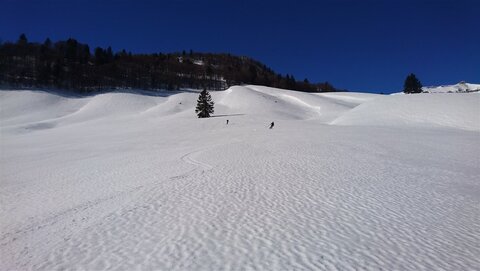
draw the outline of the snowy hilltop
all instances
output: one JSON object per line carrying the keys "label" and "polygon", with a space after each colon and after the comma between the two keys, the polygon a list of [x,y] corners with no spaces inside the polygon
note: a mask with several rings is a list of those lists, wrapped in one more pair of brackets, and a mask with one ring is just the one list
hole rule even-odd
{"label": "snowy hilltop", "polygon": [[454,85],[434,86],[422,87],[422,92],[425,93],[458,93],[475,92],[479,92],[480,90],[480,84],[474,84],[468,83],[462,81],[462,82],[458,83]]}
{"label": "snowy hilltop", "polygon": [[119,91],[88,96],[49,92],[13,89],[0,91],[0,270],[357,270],[480,270],[480,161],[480,97],[479,93],[388,95],[357,93],[309,93],[251,85],[210,92],[215,108],[212,117],[199,119],[194,112],[199,91],[142,93]]}
{"label": "snowy hilltop", "polygon": [[92,53],[91,47],[72,38],[64,41],[53,42],[47,38],[43,44],[36,42],[29,42],[25,34],[21,34],[17,43],[5,42],[0,42],[0,86],[47,87],[61,89],[69,89],[80,94],[91,93],[101,90],[122,89],[146,89],[153,90],[164,89],[177,90],[181,88],[195,88],[206,87],[212,90],[224,90],[233,85],[246,83],[253,84],[258,84],[309,92],[329,92],[338,90],[328,82],[309,83],[308,79],[296,80],[292,74],[281,75],[257,60],[244,56],[238,56],[222,53],[206,53],[190,51],[174,52],[169,53],[133,54],[124,50],[115,53],[111,47],[106,48],[96,47]]}

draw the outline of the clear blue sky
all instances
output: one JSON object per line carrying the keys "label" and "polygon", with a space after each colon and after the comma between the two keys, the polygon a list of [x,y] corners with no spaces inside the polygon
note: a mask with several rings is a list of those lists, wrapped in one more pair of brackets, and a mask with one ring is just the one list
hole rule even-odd
{"label": "clear blue sky", "polygon": [[413,72],[426,85],[452,84],[462,80],[480,84],[480,1],[472,0],[326,0],[299,0],[295,1],[251,0],[99,0],[0,0],[0,40],[5,41],[16,41],[20,33],[26,33],[29,40],[43,42],[47,36],[55,41],[72,37],[91,46],[111,46],[116,51],[123,49],[137,53],[171,52],[191,49],[204,52],[226,52],[253,57],[282,74],[291,73],[298,81],[307,78],[312,82],[329,81],[335,86],[355,91],[376,92],[392,92],[400,90],[407,74]]}

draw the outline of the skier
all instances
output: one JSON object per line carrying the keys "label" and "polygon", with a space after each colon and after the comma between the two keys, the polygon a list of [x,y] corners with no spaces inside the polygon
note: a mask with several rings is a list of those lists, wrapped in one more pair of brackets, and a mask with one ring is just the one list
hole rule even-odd
{"label": "skier", "polygon": [[274,122],[271,122],[269,130],[270,128],[271,130],[274,126]]}
{"label": "skier", "polygon": [[226,122],[227,126],[229,124],[229,120],[227,118]]}

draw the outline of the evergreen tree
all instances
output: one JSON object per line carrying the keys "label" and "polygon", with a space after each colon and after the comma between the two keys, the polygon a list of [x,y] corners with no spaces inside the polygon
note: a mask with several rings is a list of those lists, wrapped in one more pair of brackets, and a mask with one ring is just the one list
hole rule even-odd
{"label": "evergreen tree", "polygon": [[25,34],[23,33],[22,33],[19,38],[17,42],[17,44],[22,45],[26,45],[28,42],[28,40]]}
{"label": "evergreen tree", "polygon": [[214,113],[214,103],[212,100],[211,96],[208,91],[205,88],[200,94],[198,100],[197,99],[197,104],[195,112],[196,112],[199,118],[206,118],[210,117],[211,116],[209,115]]}
{"label": "evergreen tree", "polygon": [[69,60],[70,61],[76,61],[77,59],[77,51],[78,43],[75,39],[69,38],[66,43],[66,47],[65,58]]}
{"label": "evergreen tree", "polygon": [[421,93],[422,91],[422,86],[421,82],[416,78],[416,76],[412,73],[406,77],[404,84],[404,93],[408,94],[413,93]]}
{"label": "evergreen tree", "polygon": [[83,50],[81,54],[81,60],[83,64],[87,63],[89,61],[90,57],[90,49],[88,45],[83,45]]}
{"label": "evergreen tree", "polygon": [[98,47],[96,48],[95,49],[95,63],[98,65],[103,65],[106,61],[106,54],[104,50],[102,48]]}
{"label": "evergreen tree", "polygon": [[52,43],[50,39],[48,38],[44,41],[43,45],[47,48],[50,49],[52,47]]}
{"label": "evergreen tree", "polygon": [[109,46],[106,51],[106,62],[109,63],[113,62],[114,58],[113,52],[111,47]]}

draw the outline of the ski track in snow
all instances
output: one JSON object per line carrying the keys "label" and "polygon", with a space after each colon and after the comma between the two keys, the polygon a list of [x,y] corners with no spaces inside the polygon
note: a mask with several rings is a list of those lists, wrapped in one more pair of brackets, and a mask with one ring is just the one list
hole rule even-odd
{"label": "ski track in snow", "polygon": [[204,172],[206,170],[211,170],[213,167],[210,165],[197,160],[193,158],[195,156],[202,151],[193,151],[195,152],[191,152],[183,156],[182,156],[181,160],[187,163],[203,168]]}
{"label": "ski track in snow", "polygon": [[[11,219],[0,224],[0,268],[4,270],[363,270],[479,270],[480,240],[480,148],[478,131],[464,123],[468,130],[452,129],[448,120],[446,129],[428,126],[414,129],[403,123],[397,126],[332,126],[326,124],[365,101],[374,102],[372,96],[356,94],[326,94],[327,99],[309,94],[285,91],[274,94],[273,89],[251,86],[214,94],[222,101],[218,114],[227,117],[198,120],[191,117],[196,94],[153,98],[149,101],[142,98],[133,103],[117,97],[113,100],[106,96],[92,104],[101,109],[103,101],[115,112],[115,102],[134,107],[102,119],[90,119],[95,112],[83,109],[62,118],[54,128],[18,133],[18,127],[11,118],[1,129],[1,216]],[[227,95],[238,95],[240,91],[247,91],[247,97],[263,97],[261,102],[246,100],[236,103]],[[39,119],[29,122],[27,117],[19,116],[20,125],[42,123]],[[275,115],[279,103],[288,113]],[[264,128],[273,119],[277,126],[271,130]],[[224,119],[235,113],[227,127]]]}

